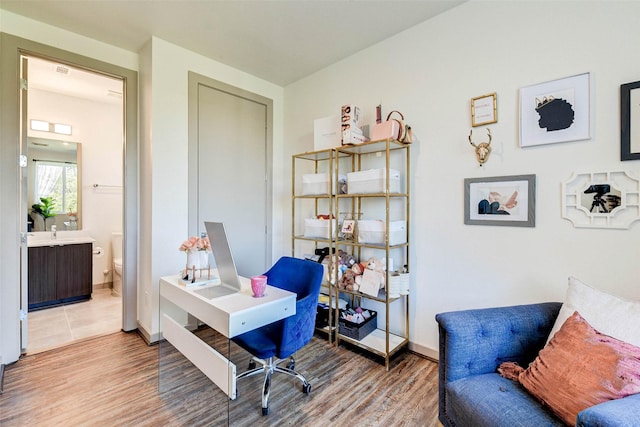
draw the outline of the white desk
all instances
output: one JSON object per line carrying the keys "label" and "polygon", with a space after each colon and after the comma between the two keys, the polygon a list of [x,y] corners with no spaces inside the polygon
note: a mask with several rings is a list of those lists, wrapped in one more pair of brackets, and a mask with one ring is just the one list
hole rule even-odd
{"label": "white desk", "polygon": [[[236,368],[234,364],[191,332],[185,328],[187,314],[192,315],[229,339],[241,334],[295,314],[296,310],[296,294],[276,287],[268,286],[264,296],[260,298],[253,298],[249,279],[241,277],[241,291],[233,294],[210,299],[206,298],[194,291],[215,285],[208,285],[189,287],[177,275],[160,278],[160,311],[160,327],[163,337],[177,349],[233,400],[236,396]],[[182,312],[178,313],[163,304],[163,300],[171,303]],[[213,275],[217,277],[217,271],[213,270]]]}

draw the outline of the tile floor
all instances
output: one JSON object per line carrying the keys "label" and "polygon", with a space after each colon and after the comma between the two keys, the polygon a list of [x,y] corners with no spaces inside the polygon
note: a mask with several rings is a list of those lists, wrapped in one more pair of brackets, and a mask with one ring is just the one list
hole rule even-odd
{"label": "tile floor", "polygon": [[122,325],[122,297],[111,296],[111,288],[95,289],[90,301],[66,305],[32,312],[28,313],[28,332],[27,353],[35,353],[49,349],[66,345],[74,341],[119,331]]}

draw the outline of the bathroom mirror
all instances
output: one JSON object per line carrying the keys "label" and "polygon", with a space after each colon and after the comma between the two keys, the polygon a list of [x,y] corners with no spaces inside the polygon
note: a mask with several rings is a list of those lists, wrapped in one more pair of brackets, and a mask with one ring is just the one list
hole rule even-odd
{"label": "bathroom mirror", "polygon": [[[29,231],[50,231],[52,225],[56,225],[58,230],[77,230],[82,228],[82,217],[81,213],[82,199],[81,144],[73,142],[40,138],[28,137],[27,192],[27,207],[29,215]],[[32,213],[32,205],[40,203],[40,197],[49,197],[52,201],[52,211],[56,215],[48,218]]]}

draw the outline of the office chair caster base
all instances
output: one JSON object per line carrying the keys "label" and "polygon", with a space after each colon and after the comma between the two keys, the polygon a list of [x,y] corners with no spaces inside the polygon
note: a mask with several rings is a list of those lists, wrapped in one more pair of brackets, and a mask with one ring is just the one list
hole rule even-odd
{"label": "office chair caster base", "polygon": [[266,408],[262,408],[262,415],[265,416],[269,414],[269,409],[268,407]]}
{"label": "office chair caster base", "polygon": [[248,366],[248,370],[252,370],[256,368],[256,362],[254,360],[250,360]]}
{"label": "office chair caster base", "polygon": [[288,370],[294,371],[295,369],[295,361],[293,357],[291,357],[287,365],[286,366]]}
{"label": "office chair caster base", "polygon": [[302,392],[305,394],[309,394],[311,391],[311,384],[309,383],[304,383],[302,386]]}

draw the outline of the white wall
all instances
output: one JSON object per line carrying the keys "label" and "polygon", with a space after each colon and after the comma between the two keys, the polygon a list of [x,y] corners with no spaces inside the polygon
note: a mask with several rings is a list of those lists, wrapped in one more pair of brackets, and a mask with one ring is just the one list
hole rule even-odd
{"label": "white wall", "polygon": [[[123,181],[123,117],[121,104],[99,102],[54,93],[36,89],[29,89],[29,118],[46,120],[51,122],[71,124],[73,135],[63,137],[44,132],[30,131],[29,136],[65,140],[80,143],[81,149],[82,195],[82,229],[95,239],[94,248],[101,247],[104,251],[102,256],[93,258],[93,267],[92,282],[94,286],[112,281],[112,273],[104,275],[104,270],[112,270],[111,235],[112,231],[122,231],[123,205],[123,194],[121,185]],[[103,187],[94,188],[93,183]],[[64,230],[61,223],[58,229]],[[114,188],[108,186],[121,186]]]}
{"label": "white wall", "polygon": [[[634,31],[640,11],[640,2],[503,2],[471,1],[376,45],[285,88],[285,127],[286,155],[313,149],[313,119],[336,113],[342,103],[354,103],[363,109],[366,123],[375,123],[375,105],[382,103],[384,114],[395,108],[402,111],[418,139],[412,147],[412,287],[410,339],[415,349],[434,356],[438,343],[435,313],[458,309],[562,300],[569,274],[597,287],[629,298],[640,299],[636,267],[640,229],[640,221],[627,230],[578,229],[561,218],[561,184],[575,172],[626,170],[640,178],[640,161],[620,162],[619,85],[640,79],[640,61],[635,53],[640,42],[640,32]],[[520,149],[518,143],[518,88],[586,72],[591,72],[594,126],[591,140]],[[537,174],[536,228],[468,226],[463,223],[463,178],[518,174]],[[492,92],[498,93],[498,123],[489,126],[493,134],[493,153],[485,167],[479,168],[467,139],[471,125],[469,99]],[[474,128],[474,135],[486,135],[484,128]]]}
{"label": "white wall", "polygon": [[[153,339],[158,330],[158,293],[159,277],[177,274],[183,266],[183,259],[177,249],[188,234],[188,72],[192,71],[268,98],[273,99],[274,111],[274,203],[275,207],[273,230],[273,247],[280,248],[285,237],[281,222],[283,203],[278,198],[288,198],[288,189],[283,188],[282,182],[288,180],[275,172],[283,169],[282,142],[282,123],[283,89],[277,86],[154,37],[141,53],[141,139],[142,154],[141,186],[150,192],[141,199],[141,211],[144,217],[142,221],[140,247],[139,322],[145,333]],[[274,249],[274,257],[281,255]]]}

